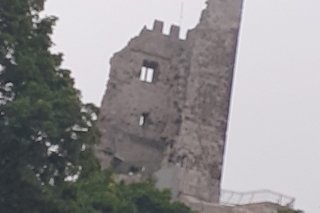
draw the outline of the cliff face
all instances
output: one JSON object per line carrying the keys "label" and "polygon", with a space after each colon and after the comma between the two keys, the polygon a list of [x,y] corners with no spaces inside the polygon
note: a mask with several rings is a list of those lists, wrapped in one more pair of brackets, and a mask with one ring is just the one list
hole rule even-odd
{"label": "cliff face", "polygon": [[149,30],[144,28],[139,36],[131,40],[127,47],[115,55],[111,61],[111,70],[107,90],[102,105],[99,120],[99,127],[102,134],[101,143],[97,148],[97,154],[104,168],[111,165],[126,181],[139,180],[153,176],[158,187],[171,189],[175,199],[183,200],[187,196],[200,201],[213,202],[219,202],[221,173],[222,169],[228,117],[230,97],[238,36],[242,7],[242,0],[209,0],[207,9],[203,13],[200,22],[197,27],[189,32],[186,40],[179,39],[179,27],[172,26],[170,34],[165,36],[162,32],[162,23],[156,21],[153,29]]}

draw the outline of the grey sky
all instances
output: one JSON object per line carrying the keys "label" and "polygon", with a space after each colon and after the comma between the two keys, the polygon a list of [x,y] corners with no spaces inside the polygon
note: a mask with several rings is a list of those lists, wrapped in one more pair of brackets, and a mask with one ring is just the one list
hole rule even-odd
{"label": "grey sky", "polygon": [[[231,111],[226,158],[223,178],[223,188],[244,191],[266,188],[297,197],[297,206],[309,213],[320,213],[320,169],[317,165],[320,161],[320,94],[320,29],[319,25],[320,15],[320,0],[246,0],[239,47]],[[82,91],[85,101],[94,102],[99,105],[104,91],[108,73],[110,57],[126,45],[130,38],[137,35],[145,24],[150,27],[154,19],[164,20],[168,28],[171,23],[181,24],[184,30],[193,27],[198,20],[205,0],[184,0],[184,10],[182,23],[180,20],[181,0],[97,0],[93,1],[77,0],[48,0],[47,13],[56,15],[60,18],[55,31],[54,40],[57,45],[55,49],[65,54],[64,66],[71,69],[76,80],[77,87]]]}

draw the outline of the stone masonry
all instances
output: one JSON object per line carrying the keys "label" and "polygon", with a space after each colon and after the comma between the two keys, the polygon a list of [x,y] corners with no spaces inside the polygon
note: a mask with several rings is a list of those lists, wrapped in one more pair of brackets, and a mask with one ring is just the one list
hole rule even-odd
{"label": "stone masonry", "polygon": [[215,203],[219,202],[221,176],[227,127],[230,98],[242,7],[242,0],[208,0],[207,7],[202,14],[200,22],[194,29],[189,31],[186,40],[179,39],[179,26],[172,26],[169,35],[162,34],[163,22],[155,21],[153,29],[142,28],[141,34],[132,39],[124,49],[114,55],[111,61],[110,77],[102,104],[99,119],[99,128],[101,132],[101,144],[97,147],[96,152],[103,168],[111,166],[123,178],[128,181],[137,181],[153,177],[158,187],[171,189],[175,199],[187,202],[186,198],[191,198],[202,202]]}

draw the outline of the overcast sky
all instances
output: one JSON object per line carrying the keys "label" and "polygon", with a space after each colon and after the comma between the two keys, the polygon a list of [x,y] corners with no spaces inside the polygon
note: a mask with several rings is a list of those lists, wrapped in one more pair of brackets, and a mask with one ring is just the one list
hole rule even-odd
{"label": "overcast sky", "polygon": [[[246,0],[240,39],[232,101],[223,182],[223,188],[242,191],[261,189],[271,189],[297,198],[296,206],[310,213],[320,213],[320,207],[320,59],[320,0]],[[108,74],[110,57],[126,45],[130,38],[137,35],[144,25],[151,27],[154,18],[166,21],[167,28],[172,24],[180,24],[184,32],[195,25],[199,18],[201,9],[205,6],[205,0],[85,0],[49,0],[47,6],[47,14],[54,14],[60,19],[55,29],[54,40],[56,44],[54,50],[63,52],[65,56],[64,67],[71,69],[76,81],[76,86],[81,90],[85,101],[100,104],[105,88]],[[181,11],[181,2],[185,5]]]}

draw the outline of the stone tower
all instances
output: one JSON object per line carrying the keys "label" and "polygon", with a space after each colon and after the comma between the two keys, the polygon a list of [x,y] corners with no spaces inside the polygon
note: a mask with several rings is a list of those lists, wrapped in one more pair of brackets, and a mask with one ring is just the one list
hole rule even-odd
{"label": "stone tower", "polygon": [[99,128],[101,132],[101,143],[97,148],[97,155],[103,167],[107,167],[111,165],[120,177],[128,181],[141,180],[150,177],[155,178],[157,186],[161,188],[170,188],[175,198],[187,202],[194,200],[214,203],[219,201],[221,176],[228,118],[229,106],[236,52],[243,0],[208,0],[207,7],[202,14],[200,22],[194,29],[188,32],[187,39],[183,40],[179,38],[179,26],[171,26],[170,35],[162,34],[163,23],[156,20],[152,30],[145,28],[141,31],[140,35],[132,39],[124,49],[114,55],[111,61],[110,79],[108,83],[106,93],[103,99],[99,121]]}

